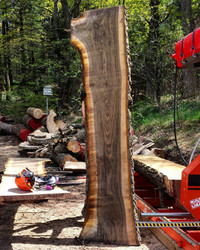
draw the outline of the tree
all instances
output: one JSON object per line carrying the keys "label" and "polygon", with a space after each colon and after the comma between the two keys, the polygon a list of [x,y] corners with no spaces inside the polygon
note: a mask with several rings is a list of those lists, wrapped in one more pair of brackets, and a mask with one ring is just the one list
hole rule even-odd
{"label": "tree", "polygon": [[2,21],[2,47],[3,63],[3,67],[4,83],[6,84],[3,84],[4,91],[6,92],[6,99],[9,100],[11,88],[13,81],[12,74],[11,63],[10,46],[9,48],[10,42],[9,30],[8,11],[8,6],[6,3],[2,2],[2,12],[3,16]]}
{"label": "tree", "polygon": [[[182,73],[183,77],[182,78],[182,97],[184,98],[188,98],[193,96],[196,94],[197,86],[197,71],[194,69],[184,69]],[[182,21],[183,32],[185,36],[186,35],[193,31],[195,26],[194,17],[193,19],[192,10],[191,0],[181,0]]]}
{"label": "tree", "polygon": [[152,100],[157,99],[159,113],[161,110],[160,101],[162,95],[173,77],[173,65],[169,54],[174,40],[173,30],[176,30],[176,22],[172,18],[173,9],[175,7],[173,3],[166,5],[165,2],[158,0],[153,0],[146,2],[138,1],[135,7],[140,9],[135,9],[136,15],[139,15],[130,18],[131,28],[130,40],[131,50],[131,56],[133,64],[132,69],[133,82],[134,91],[145,94]]}
{"label": "tree", "polygon": [[61,106],[66,106],[65,103],[69,103],[72,95],[77,94],[77,90],[80,86],[80,80],[79,76],[80,68],[80,61],[75,50],[71,47],[70,40],[70,23],[72,17],[76,17],[79,13],[81,0],[72,1],[62,0],[47,0],[43,1],[35,0],[21,0],[17,1],[3,0],[0,4],[1,31],[0,36],[0,41],[1,69],[5,77],[1,84],[1,90],[15,90],[18,95],[23,96],[26,92],[26,97],[32,93],[36,94],[41,93],[44,85],[49,84],[53,85],[55,97],[60,101]]}

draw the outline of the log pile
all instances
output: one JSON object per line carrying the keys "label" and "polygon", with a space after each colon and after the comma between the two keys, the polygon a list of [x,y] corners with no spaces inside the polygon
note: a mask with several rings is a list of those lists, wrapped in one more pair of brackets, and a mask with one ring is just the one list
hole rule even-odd
{"label": "log pile", "polygon": [[30,107],[27,109],[27,113],[23,118],[23,124],[19,124],[15,125],[7,123],[5,117],[0,115],[0,133],[7,134],[12,134],[17,136],[22,141],[19,145],[19,150],[20,155],[33,158],[50,158],[52,162],[62,169],[68,168],[67,162],[79,162],[77,161],[85,162],[85,152],[86,148],[85,143],[85,131],[84,127],[80,124],[70,124],[66,123],[61,120],[56,120],[56,113],[52,110],[49,111],[49,115],[44,114],[42,110],[38,108]]}
{"label": "log pile", "polygon": [[8,134],[12,134],[17,136],[20,140],[25,141],[26,141],[29,134],[33,131],[42,126],[43,120],[44,120],[46,116],[41,109],[38,109],[33,107],[29,107],[27,110],[27,114],[25,115],[23,119],[23,123],[19,124],[11,124],[7,123],[6,117],[0,116],[0,135],[1,133]]}
{"label": "log pile", "polygon": [[56,117],[56,113],[51,109],[49,113],[45,120],[46,122],[41,126],[32,132],[27,136],[27,140],[19,144],[19,152],[21,155],[33,158],[50,158],[56,165],[62,169],[67,168],[67,162],[79,162],[77,161],[85,162],[85,131],[81,124],[67,124],[60,120],[56,121],[53,119]]}

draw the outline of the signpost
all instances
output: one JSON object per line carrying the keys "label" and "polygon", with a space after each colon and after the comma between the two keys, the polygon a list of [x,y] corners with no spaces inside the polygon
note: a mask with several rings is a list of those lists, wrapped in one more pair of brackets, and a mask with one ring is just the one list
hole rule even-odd
{"label": "signpost", "polygon": [[46,85],[45,87],[44,85],[43,91],[43,95],[47,96],[46,97],[46,112],[48,116],[48,96],[49,96],[53,95],[52,91],[52,87],[50,85]]}

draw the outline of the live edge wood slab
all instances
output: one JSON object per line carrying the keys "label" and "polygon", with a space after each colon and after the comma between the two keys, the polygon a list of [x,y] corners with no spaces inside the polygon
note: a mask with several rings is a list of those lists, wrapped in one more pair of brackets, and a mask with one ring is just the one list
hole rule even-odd
{"label": "live edge wood slab", "polygon": [[136,155],[138,156],[133,156],[135,171],[144,176],[151,182],[167,192],[167,193],[177,201],[177,205],[180,205],[180,192],[181,184],[182,172],[185,167],[181,165],[155,156],[149,155]]}
{"label": "live edge wood slab", "polygon": [[85,101],[86,107],[86,119],[88,158],[89,186],[87,201],[85,221],[80,237],[85,240],[98,241],[109,243],[128,245],[139,245],[136,232],[130,183],[130,175],[128,131],[129,131],[127,106],[128,72],[126,43],[125,8],[121,6],[111,8],[87,11],[80,18],[71,20],[71,44],[79,50],[83,62],[84,88],[86,95]]}
{"label": "live edge wood slab", "polygon": [[21,171],[26,168],[28,168],[32,171],[33,171],[35,175],[39,175],[42,176],[46,175],[45,165],[44,167],[45,162],[50,161],[49,159],[41,158],[10,158],[6,164],[4,173],[0,186],[0,204],[3,204],[15,202],[26,202],[42,200],[50,199],[54,199],[67,198],[70,196],[70,192],[61,189],[56,187],[55,189],[51,190],[41,190],[25,191],[21,190],[16,186],[15,181],[15,176]]}

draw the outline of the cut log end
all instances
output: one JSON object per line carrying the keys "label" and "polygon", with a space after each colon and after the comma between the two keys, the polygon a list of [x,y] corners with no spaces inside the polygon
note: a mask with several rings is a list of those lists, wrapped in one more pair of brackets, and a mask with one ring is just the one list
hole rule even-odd
{"label": "cut log end", "polygon": [[67,145],[67,149],[73,153],[79,153],[80,151],[80,146],[78,142],[76,141],[69,141]]}
{"label": "cut log end", "polygon": [[54,158],[53,160],[61,167],[64,167],[65,163],[69,161],[72,162],[78,162],[78,160],[69,154],[63,153],[59,153],[61,154],[57,154]]}
{"label": "cut log end", "polygon": [[31,107],[30,106],[27,110],[27,114],[35,118],[36,119],[41,119],[44,114],[42,110],[37,108]]}

